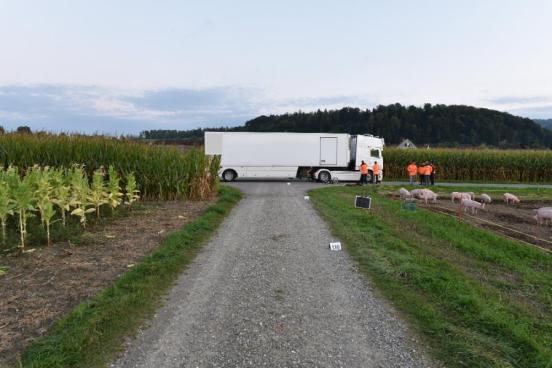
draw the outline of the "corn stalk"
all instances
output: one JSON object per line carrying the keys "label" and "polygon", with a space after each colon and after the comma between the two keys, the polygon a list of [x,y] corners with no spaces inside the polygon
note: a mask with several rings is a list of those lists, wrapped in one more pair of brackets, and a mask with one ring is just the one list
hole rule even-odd
{"label": "corn stalk", "polygon": [[74,209],[71,211],[71,215],[74,215],[78,217],[81,224],[85,229],[86,225],[86,214],[96,211],[94,208],[88,208],[90,205],[88,201],[89,193],[90,189],[82,166],[73,166],[73,167],[70,173],[70,182],[72,190],[71,197],[71,205]]}
{"label": "corn stalk", "polygon": [[105,173],[104,172],[103,167],[94,171],[92,180],[92,184],[87,198],[90,204],[94,206],[97,218],[100,219],[100,207],[103,205],[108,203],[107,198],[108,194],[105,187],[104,180]]}
{"label": "corn stalk", "polygon": [[13,215],[14,204],[11,198],[11,191],[9,186],[7,182],[2,178],[0,182],[0,218],[2,230],[2,244],[5,245],[6,243],[6,223],[9,215]]}
{"label": "corn stalk", "polygon": [[20,242],[21,242],[19,247],[24,251],[27,232],[27,221],[30,216],[32,216],[32,212],[35,211],[34,202],[34,190],[31,176],[27,176],[20,180],[18,186],[13,190],[14,210],[18,216],[19,222]]}
{"label": "corn stalk", "polygon": [[140,191],[137,189],[137,185],[135,177],[133,173],[131,173],[126,176],[126,184],[125,188],[126,194],[126,202],[124,202],[128,205],[131,205],[140,198],[139,195]]}
{"label": "corn stalk", "polygon": [[113,166],[109,166],[108,173],[107,196],[107,201],[113,212],[121,203],[124,194],[121,191],[120,182],[120,178],[117,172]]}
{"label": "corn stalk", "polygon": [[67,183],[67,173],[64,169],[59,169],[53,171],[51,175],[51,182],[54,189],[53,194],[52,202],[59,208],[61,216],[62,224],[65,228],[66,224],[66,212],[70,211],[71,207],[71,187],[69,183]]}

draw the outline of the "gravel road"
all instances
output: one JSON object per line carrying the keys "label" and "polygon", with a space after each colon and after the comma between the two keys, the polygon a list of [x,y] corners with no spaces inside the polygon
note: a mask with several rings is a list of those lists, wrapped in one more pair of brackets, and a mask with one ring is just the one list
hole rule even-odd
{"label": "gravel road", "polygon": [[113,367],[373,367],[430,367],[435,365],[420,351],[419,344],[387,303],[375,296],[370,284],[357,274],[353,263],[345,252],[330,251],[327,244],[334,239],[325,224],[318,216],[303,194],[317,184],[294,182],[244,182],[233,184],[246,194],[189,268],[183,273],[148,327],[142,329],[119,359],[113,363]]}

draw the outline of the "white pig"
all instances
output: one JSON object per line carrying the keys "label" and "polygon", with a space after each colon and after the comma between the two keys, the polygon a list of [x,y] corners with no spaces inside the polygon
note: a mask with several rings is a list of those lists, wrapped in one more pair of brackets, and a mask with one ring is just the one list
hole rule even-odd
{"label": "white pig", "polygon": [[485,207],[485,203],[481,203],[470,199],[462,199],[461,204],[462,208],[464,208],[464,211],[471,210],[471,214],[476,214],[478,209],[482,209]]}
{"label": "white pig", "polygon": [[399,190],[400,198],[402,199],[411,198],[411,194],[408,190],[404,188],[400,188]]}
{"label": "white pig", "polygon": [[413,199],[414,198],[420,198],[421,192],[422,194],[423,189],[413,189],[410,193]]}
{"label": "white pig", "polygon": [[481,202],[483,203],[490,204],[491,202],[492,201],[490,196],[484,193],[480,195]]}
{"label": "white pig", "polygon": [[534,217],[537,222],[538,227],[539,226],[544,224],[545,225],[547,224],[549,220],[552,222],[552,207],[543,207],[533,211],[536,211],[536,215]]}
{"label": "white pig", "polygon": [[451,195],[451,199],[453,203],[454,203],[457,198],[460,202],[463,199],[472,199],[470,193],[458,192],[452,192]]}
{"label": "white pig", "polygon": [[428,189],[422,189],[422,191],[419,195],[419,198],[425,201],[425,204],[429,203],[428,202],[428,200],[430,200],[435,203],[437,200],[437,194],[432,191]]}
{"label": "white pig", "polygon": [[506,203],[506,204],[513,203],[520,203],[520,201],[518,197],[514,195],[509,193],[505,193],[503,196]]}

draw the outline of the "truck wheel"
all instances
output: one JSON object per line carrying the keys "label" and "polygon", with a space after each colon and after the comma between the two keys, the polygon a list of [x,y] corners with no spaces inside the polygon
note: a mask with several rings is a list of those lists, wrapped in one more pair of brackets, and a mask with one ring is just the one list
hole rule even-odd
{"label": "truck wheel", "polygon": [[325,183],[329,183],[331,179],[331,174],[327,171],[323,171],[319,173],[318,178],[319,181]]}
{"label": "truck wheel", "polygon": [[223,181],[227,182],[231,182],[235,180],[237,176],[236,172],[233,170],[228,169],[223,172],[222,177]]}

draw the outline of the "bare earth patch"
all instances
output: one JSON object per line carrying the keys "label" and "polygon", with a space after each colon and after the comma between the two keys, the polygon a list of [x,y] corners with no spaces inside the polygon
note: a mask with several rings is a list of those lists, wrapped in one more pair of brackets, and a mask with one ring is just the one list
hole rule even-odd
{"label": "bare earth patch", "polygon": [[19,255],[0,255],[0,266],[9,266],[8,273],[0,278],[0,364],[11,361],[37,338],[44,334],[57,319],[83,301],[92,297],[109,285],[126,270],[158,246],[164,237],[199,215],[211,202],[178,202],[146,202],[144,209],[124,218],[116,219],[105,225],[98,226],[83,235],[83,244],[76,246],[66,243],[59,243],[49,247],[38,247],[34,253]]}
{"label": "bare earth patch", "polygon": [[[552,207],[552,201],[544,199],[536,200],[522,200],[522,203],[506,205],[503,201],[496,200],[474,215],[461,213],[461,218],[475,226],[481,227],[489,230],[548,250],[552,250],[552,231],[550,226],[537,226],[534,218],[535,214],[534,210],[543,207]],[[432,210],[436,212],[446,213],[454,216],[458,216],[458,201],[454,205],[450,199],[441,198],[437,200],[437,203],[429,203],[426,205],[421,201],[417,201],[419,206]],[[398,199],[398,196],[394,194],[387,194],[390,196]]]}

